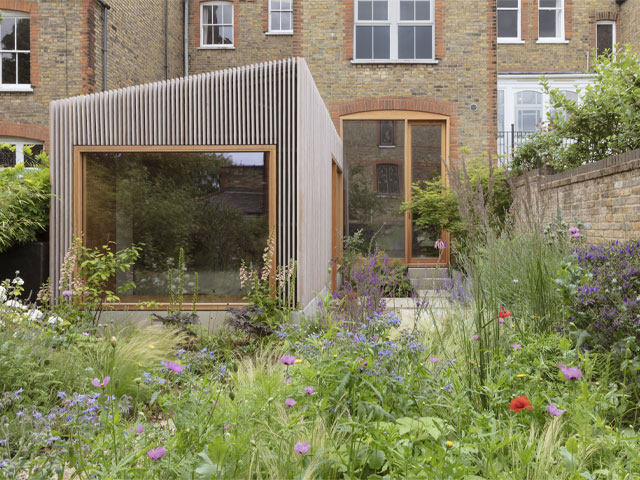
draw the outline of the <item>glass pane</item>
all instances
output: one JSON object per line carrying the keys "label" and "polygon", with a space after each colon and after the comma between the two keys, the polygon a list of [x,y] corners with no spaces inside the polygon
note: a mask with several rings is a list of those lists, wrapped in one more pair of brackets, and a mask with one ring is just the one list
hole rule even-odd
{"label": "glass pane", "polygon": [[275,31],[279,31],[281,28],[280,20],[281,14],[278,12],[272,12],[271,15],[271,29]]}
{"label": "glass pane", "polygon": [[414,20],[414,1],[406,1],[402,0],[400,3],[400,20]]}
{"label": "glass pane", "polygon": [[557,0],[540,0],[540,7],[549,8],[554,8],[558,7]]}
{"label": "glass pane", "polygon": [[16,152],[11,150],[7,148],[0,148],[0,167],[11,167],[16,165]]}
{"label": "glass pane", "polygon": [[143,244],[141,256],[130,272],[117,274],[113,287],[119,287],[132,280],[137,285],[122,296],[123,301],[168,300],[168,272],[171,267],[176,280],[179,249],[183,247],[185,262],[185,303],[189,304],[194,291],[195,273],[198,273],[198,302],[210,303],[242,301],[238,269],[242,260],[260,265],[268,234],[268,193],[266,159],[263,153],[155,152],[136,152],[132,153],[91,153],[87,155],[85,185],[86,245],[93,248],[112,241],[117,249]]}
{"label": "glass pane", "polygon": [[372,15],[372,7],[373,1],[358,1],[358,20],[372,20],[373,16]]}
{"label": "glass pane", "polygon": [[213,23],[213,19],[212,6],[204,6],[203,9],[203,25],[209,25]]}
{"label": "glass pane", "polygon": [[286,10],[291,10],[292,8],[292,0],[282,0],[281,3],[281,9]]}
{"label": "glass pane", "polygon": [[380,146],[395,146],[394,139],[394,121],[389,121],[384,120],[380,122]]}
{"label": "glass pane", "polygon": [[206,45],[213,45],[213,28],[215,27],[204,27],[203,30],[203,44]]}
{"label": "glass pane", "polygon": [[227,25],[231,25],[233,22],[233,6],[231,5],[224,5],[223,8],[223,23]]}
{"label": "glass pane", "polygon": [[0,49],[5,50],[16,50],[15,35],[15,18],[5,18],[0,24]]}
{"label": "glass pane", "polygon": [[390,59],[390,27],[380,27],[376,26],[373,31],[374,35],[373,44],[374,52],[374,59]]}
{"label": "glass pane", "polygon": [[552,10],[539,10],[539,36],[542,38],[557,38],[556,29],[556,12]]}
{"label": "glass pane", "polygon": [[[412,183],[429,181],[441,176],[442,160],[442,127],[438,125],[413,125],[411,129]],[[425,228],[418,229],[414,223],[412,227],[412,258],[429,258],[438,257],[439,252],[434,246],[436,241],[441,238],[442,230],[440,225],[430,225]]]}
{"label": "glass pane", "polygon": [[30,50],[30,19],[17,19],[17,50]]}
{"label": "glass pane", "polygon": [[415,47],[416,51],[416,58],[421,59],[432,59],[432,26],[416,26],[415,29],[415,39],[416,43]]}
{"label": "glass pane", "polygon": [[2,84],[16,84],[16,54],[6,53],[2,53]]}
{"label": "glass pane", "polygon": [[498,37],[503,38],[518,38],[518,14],[517,10],[503,10],[497,12],[497,25]]}
{"label": "glass pane", "polygon": [[43,145],[31,145],[31,155],[28,155],[27,152],[24,152],[24,163],[26,167],[34,167],[42,163],[40,160],[35,158],[40,154],[41,154],[43,149]]}
{"label": "glass pane", "polygon": [[597,55],[601,55],[607,52],[611,53],[613,49],[613,24],[601,24],[597,26]]}
{"label": "glass pane", "polygon": [[290,12],[286,12],[281,14],[281,29],[284,31],[291,31],[292,29],[292,13]]}
{"label": "glass pane", "polygon": [[30,84],[30,53],[18,53],[18,84]]}
{"label": "glass pane", "polygon": [[518,8],[518,0],[497,0],[497,7],[500,8]]}
{"label": "glass pane", "polygon": [[504,90],[498,90],[498,99],[497,97],[498,103],[497,107],[498,125],[498,130],[500,131],[504,131]]}
{"label": "glass pane", "polygon": [[215,5],[213,6],[212,7],[212,12],[211,23],[214,24],[218,24],[222,23],[222,19],[223,15],[222,8],[223,7]]}
{"label": "glass pane", "polygon": [[520,105],[542,104],[542,94],[538,92],[532,91],[522,91],[516,93],[516,103]]}
{"label": "glass pane", "polygon": [[398,58],[403,59],[414,59],[414,27],[406,26],[400,26],[398,29]]}
{"label": "glass pane", "polygon": [[425,1],[417,0],[416,3],[416,20],[422,21],[426,21],[430,20],[430,1]]}
{"label": "glass pane", "polygon": [[388,193],[391,194],[397,195],[400,193],[399,171],[398,165],[391,165],[388,169]]}
{"label": "glass pane", "polygon": [[226,27],[222,27],[222,31],[223,43],[228,45],[232,45],[233,43],[233,27],[231,26],[224,26]]}
{"label": "glass pane", "polygon": [[373,20],[379,20],[386,21],[388,18],[388,5],[386,1],[375,1],[373,4]]}
{"label": "glass pane", "polygon": [[377,173],[377,194],[385,194],[389,193],[388,188],[388,175],[389,165],[378,165],[376,169]]}
{"label": "glass pane", "polygon": [[527,132],[533,132],[537,130],[538,126],[541,121],[542,109],[522,109],[517,111],[517,130]]}
{"label": "glass pane", "polygon": [[272,10],[280,10],[281,8],[281,4],[280,0],[271,0],[272,2]]}
{"label": "glass pane", "polygon": [[369,59],[373,58],[372,27],[368,26],[356,26],[356,59]]}
{"label": "glass pane", "polygon": [[[392,258],[404,258],[405,253],[404,242],[404,215],[400,210],[404,197],[404,182],[400,180],[396,188],[393,178],[404,179],[404,121],[394,121],[397,148],[378,148],[379,121],[344,121],[343,130],[343,140],[347,185],[347,214],[345,220],[345,233],[351,235],[362,229],[366,246],[371,242]],[[387,189],[395,187],[397,194],[379,194],[377,190],[378,184],[376,180],[376,166],[384,163],[386,167]],[[391,178],[389,168],[397,171]],[[390,177],[393,183],[388,184]]]}

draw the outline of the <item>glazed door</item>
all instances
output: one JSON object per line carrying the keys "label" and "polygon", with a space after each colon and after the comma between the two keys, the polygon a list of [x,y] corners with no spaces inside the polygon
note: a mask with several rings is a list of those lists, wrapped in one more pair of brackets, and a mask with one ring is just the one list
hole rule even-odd
{"label": "glazed door", "polygon": [[[409,122],[407,143],[409,151],[406,179],[409,183],[407,187],[407,201],[411,198],[412,189],[409,187],[417,183],[435,180],[439,177],[446,178],[446,169],[444,163],[446,156],[446,131],[444,122]],[[407,263],[414,265],[434,264],[440,259],[441,263],[448,263],[448,251],[441,252],[434,246],[437,240],[443,240],[448,244],[448,239],[446,234],[439,225],[435,224],[427,228],[418,229],[411,214],[407,211],[406,220],[406,249],[408,253]]]}

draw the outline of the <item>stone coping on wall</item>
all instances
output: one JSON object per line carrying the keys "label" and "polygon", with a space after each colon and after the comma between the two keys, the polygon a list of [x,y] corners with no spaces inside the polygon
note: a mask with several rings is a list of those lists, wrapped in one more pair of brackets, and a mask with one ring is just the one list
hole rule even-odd
{"label": "stone coping on wall", "polygon": [[516,187],[521,186],[526,180],[539,182],[539,186],[541,190],[546,190],[605,177],[631,170],[640,169],[640,149],[636,149],[625,153],[614,155],[605,159],[561,172],[554,174],[551,168],[545,167],[528,172],[515,178],[514,183]]}

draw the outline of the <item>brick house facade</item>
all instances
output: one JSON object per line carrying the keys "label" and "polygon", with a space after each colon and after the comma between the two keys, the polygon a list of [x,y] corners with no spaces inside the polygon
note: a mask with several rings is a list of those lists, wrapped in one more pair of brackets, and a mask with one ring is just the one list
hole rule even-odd
{"label": "brick house facade", "polygon": [[[49,138],[49,103],[54,100],[103,90],[103,6],[95,0],[72,0],[64,2],[25,0],[0,0],[0,14],[9,21],[16,16],[29,19],[30,84],[16,88],[0,83],[0,141],[31,143],[40,142],[47,145]],[[161,0],[135,2],[124,0],[110,0],[108,4],[107,67],[107,87],[111,89],[165,79],[165,3]],[[184,15],[181,1],[169,1],[169,78],[182,76],[184,71],[183,26]]]}

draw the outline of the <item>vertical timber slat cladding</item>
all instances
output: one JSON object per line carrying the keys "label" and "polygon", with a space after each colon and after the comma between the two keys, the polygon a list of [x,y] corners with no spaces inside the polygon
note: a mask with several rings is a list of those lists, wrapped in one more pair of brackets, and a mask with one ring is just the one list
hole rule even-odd
{"label": "vertical timber slat cladding", "polygon": [[304,60],[290,59],[122,89],[51,102],[51,158],[52,169],[51,262],[52,284],[57,287],[64,256],[72,243],[74,211],[74,146],[251,145],[276,145],[276,178],[277,264],[284,265],[291,261],[299,262],[297,300],[304,306],[328,283],[327,264],[331,258],[331,158],[342,159],[341,143]]}

